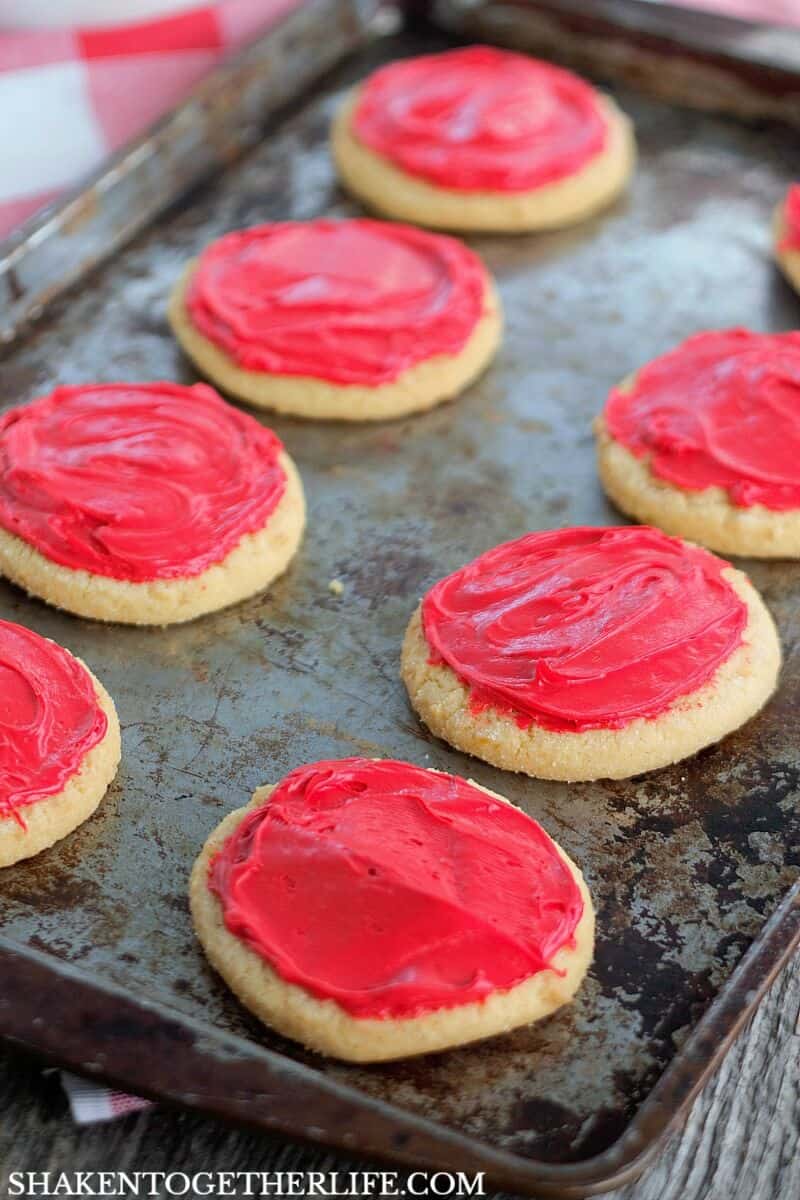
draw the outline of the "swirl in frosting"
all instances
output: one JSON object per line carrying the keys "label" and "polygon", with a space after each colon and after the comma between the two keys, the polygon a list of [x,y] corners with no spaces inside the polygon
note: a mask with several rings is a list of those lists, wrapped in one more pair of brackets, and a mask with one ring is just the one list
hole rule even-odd
{"label": "swirl in frosting", "polygon": [[605,421],[610,434],[638,458],[647,458],[650,471],[659,478],[694,492],[719,486],[735,506],[746,507],[758,504],[778,512],[800,507],[800,333],[758,334],[736,329],[695,335],[670,352],[652,361],[637,373],[631,385],[613,389],[605,408]]}
{"label": "swirl in frosting", "polygon": [[0,819],[13,819],[25,829],[24,809],[37,801],[61,792],[80,767],[86,755],[106,735],[107,719],[100,705],[90,675],[77,660],[58,645],[23,627],[6,621],[0,621]]}
{"label": "swirl in frosting", "polygon": [[396,761],[354,758],[303,766],[287,775],[264,803],[248,814],[211,862],[207,883],[221,903],[226,928],[264,959],[280,977],[360,1018],[406,1018],[483,999],[495,991],[508,989],[547,968],[559,949],[571,943],[583,911],[583,900],[571,870],[548,835],[525,813],[458,778]]}
{"label": "swirl in frosting", "polygon": [[528,192],[576,173],[605,149],[609,126],[593,87],[569,71],[523,55],[486,46],[474,46],[392,63],[376,71],[360,89],[351,124],[358,141],[409,174],[438,186],[466,192]]}
{"label": "swirl in frosting", "polygon": [[476,254],[458,240],[401,225],[363,219],[270,224],[232,233],[211,244],[200,257],[188,284],[186,304],[193,326],[243,368],[255,372],[309,377],[339,384],[375,386],[393,381],[416,364],[437,355],[455,356],[464,348],[486,308],[487,274]]}
{"label": "swirl in frosting", "polygon": [[207,386],[183,387],[168,383],[140,384],[115,383],[63,388],[0,416],[0,525],[57,564],[125,581],[138,582],[196,576],[226,557],[246,534],[262,529],[284,493],[286,477],[279,460],[283,446],[275,435],[252,418],[229,405]]}
{"label": "swirl in frosting", "polygon": [[648,526],[609,528],[574,528],[530,534],[492,549],[434,585],[422,602],[423,628],[433,663],[447,664],[468,687],[473,712],[489,707],[512,714],[522,728],[535,724],[559,732],[622,727],[637,718],[655,718],[679,698],[701,687],[740,644],[747,619],[746,606],[723,575],[725,561]]}

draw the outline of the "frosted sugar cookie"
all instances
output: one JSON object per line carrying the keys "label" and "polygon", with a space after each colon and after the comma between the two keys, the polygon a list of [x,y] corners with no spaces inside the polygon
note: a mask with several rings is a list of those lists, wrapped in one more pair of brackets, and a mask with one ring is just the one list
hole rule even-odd
{"label": "frosted sugar cookie", "polygon": [[579,870],[535,821],[500,797],[460,778],[395,761],[354,758],[299,767],[275,786],[258,789],[249,807],[230,814],[210,837],[194,867],[190,891],[193,920],[207,957],[243,1003],[268,1025],[320,1052],[351,1061],[379,1061],[436,1051],[490,1036],[542,1018],[571,999],[585,974],[593,952],[594,918],[591,900]]}
{"label": "frosted sugar cookie", "polygon": [[800,556],[800,333],[762,334],[738,329],[697,334],[653,361],[612,391],[596,427],[599,471],[605,491],[623,512],[726,554],[768,558]]}
{"label": "frosted sugar cookie", "polygon": [[37,854],[74,830],[96,810],[116,772],[120,757],[120,729],[114,705],[106,691],[84,664],[55,643],[19,625],[0,620],[0,868]]}
{"label": "frosted sugar cookie", "polygon": [[299,545],[304,525],[304,495],[296,469],[275,434],[225,402],[203,384],[190,388],[167,383],[139,384],[117,383],[64,388],[0,416],[0,574],[47,602],[82,616],[125,623],[162,625],[187,620],[233,603],[263,589],[285,569]]}
{"label": "frosted sugar cookie", "polygon": [[710,553],[648,527],[576,528],[530,534],[492,549],[434,585],[412,617],[403,644],[401,670],[413,706],[433,734],[499,767],[545,778],[571,781],[626,777],[673,763],[724,737],[757,713],[775,689],[781,650],[770,615],[746,576]]}
{"label": "frosted sugar cookie", "polygon": [[578,222],[610,203],[623,190],[633,171],[636,150],[631,123],[613,102],[571,72],[527,56],[487,46],[474,46],[395,62],[379,69],[349,96],[336,117],[332,134],[333,153],[341,179],[351,192],[375,210],[394,219],[450,230],[512,232],[550,229]]}
{"label": "frosted sugar cookie", "polygon": [[486,367],[500,342],[502,324],[498,297],[484,265],[470,249],[454,239],[388,223],[355,219],[272,224],[230,234],[211,244],[189,268],[173,293],[168,314],[177,340],[201,372],[227,392],[251,404],[302,417],[356,421],[392,418],[423,410],[458,394]]}
{"label": "frosted sugar cookie", "polygon": [[774,251],[777,261],[792,286],[800,293],[800,184],[795,184],[790,187],[784,200],[777,208],[773,219]]}

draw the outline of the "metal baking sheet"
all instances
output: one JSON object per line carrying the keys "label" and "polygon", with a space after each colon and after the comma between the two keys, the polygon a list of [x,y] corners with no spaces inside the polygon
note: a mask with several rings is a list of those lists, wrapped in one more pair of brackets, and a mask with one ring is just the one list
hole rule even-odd
{"label": "metal baking sheet", "polygon": [[468,39],[494,41],[558,60],[579,70],[635,87],[677,104],[731,113],[744,118],[772,118],[800,126],[800,28],[772,27],[765,23],[648,0],[575,0],[427,0],[439,26]]}
{"label": "metal baking sheet", "polygon": [[[122,768],[96,818],[45,855],[0,873],[0,958],[30,989],[0,995],[0,1028],[92,1072],[109,1073],[108,1059],[84,1053],[94,1025],[63,1017],[62,1037],[30,1020],[31,998],[43,990],[89,1004],[92,980],[121,989],[116,1004],[127,1013],[137,997],[241,1038],[211,1092],[186,1087],[178,1099],[234,1116],[293,1133],[375,1153],[442,1162],[480,1164],[514,1189],[580,1196],[620,1178],[620,1162],[640,1164],[800,936],[797,897],[788,899],[743,966],[739,961],[797,877],[800,863],[800,751],[797,744],[800,566],[784,562],[744,564],[775,614],[787,656],[780,693],[751,725],[685,763],[631,781],[573,785],[533,781],[497,771],[430,738],[411,712],[398,677],[399,642],[418,597],[437,578],[495,543],[532,529],[620,521],[601,494],[594,467],[591,422],[614,381],[700,327],[743,324],[770,331],[797,326],[800,305],[769,262],[769,212],[792,176],[796,153],[791,132],[684,111],[623,89],[617,99],[636,120],[641,158],[633,189],[612,210],[574,230],[541,236],[471,239],[497,277],[507,322],[504,346],[484,378],[458,401],[412,419],[365,427],[271,420],[299,465],[309,500],[308,534],[296,562],[269,593],[182,628],[144,630],[101,625],[60,614],[0,582],[0,614],[58,640],[85,659],[117,700],[125,740]],[[574,1004],[545,1022],[478,1046],[404,1063],[362,1069],[325,1061],[261,1029],[207,966],[192,933],[185,889],[193,859],[210,830],[257,787],[305,761],[354,754],[389,755],[466,775],[503,793],[543,823],[583,868],[599,911],[595,966]],[[428,32],[390,37],[357,54],[244,159],[133,243],[80,290],[63,299],[1,365],[4,403],[22,402],[58,384],[114,379],[195,378],[170,337],[164,315],[167,295],[185,260],[222,232],[259,221],[357,213],[336,185],[325,141],[330,118],[345,89],[381,61],[447,44]],[[113,1025],[114,993],[105,993],[107,1021],[94,1022],[98,1047],[134,1028],[148,1030],[121,1081],[143,1083],[151,1047],[152,1090],[176,1098],[162,1070],[166,1021]],[[285,1057],[269,1059],[303,1106],[255,1094],[249,1114],[230,1087],[233,1060],[256,1071],[263,1046]],[[350,1087],[346,1121],[314,1120],[324,1097]],[[44,953],[27,963],[9,941]],[[327,589],[334,577],[345,584],[341,598]],[[70,966],[47,973],[52,957]]]}

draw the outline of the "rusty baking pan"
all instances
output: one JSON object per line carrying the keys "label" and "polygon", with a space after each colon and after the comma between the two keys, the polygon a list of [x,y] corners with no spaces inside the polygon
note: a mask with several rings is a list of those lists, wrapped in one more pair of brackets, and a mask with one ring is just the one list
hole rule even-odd
{"label": "rusty baking pan", "polygon": [[[771,919],[621,1138],[605,1151],[582,1162],[564,1165],[535,1162],[481,1143],[394,1105],[369,1098],[356,1088],[322,1075],[305,1065],[184,1016],[155,999],[146,1000],[111,985],[90,980],[80,971],[0,937],[0,1025],[4,1037],[20,1048],[116,1086],[133,1087],[141,1094],[275,1134],[284,1134],[370,1158],[431,1170],[483,1172],[492,1186],[548,1197],[581,1197],[624,1184],[639,1175],[693,1099],[800,940],[800,887],[797,883]],[[68,990],[71,1002],[59,1022],[43,1024],[38,1014],[52,1011],[53,1000]],[[3,1002],[13,992],[14,1005]]]}
{"label": "rusty baking pan", "polygon": [[[794,171],[796,134],[781,125],[748,126],[618,87],[616,97],[637,123],[641,162],[631,192],[609,211],[573,230],[539,236],[471,239],[497,278],[507,322],[504,346],[488,373],[457,402],[393,424],[348,427],[271,419],[300,468],[309,500],[308,536],[294,564],[270,592],[186,626],[163,630],[105,626],[62,615],[0,582],[0,614],[58,640],[85,659],[116,699],[125,741],[121,771],[97,815],[52,851],[0,873],[0,1033],[73,1068],[166,1100],[360,1153],[422,1164],[481,1170],[505,1190],[555,1196],[589,1195],[635,1175],[683,1111],[800,938],[796,883],[800,861],[800,762],[796,716],[800,699],[800,566],[785,562],[744,563],[777,619],[787,657],[779,693],[758,718],[720,744],[673,768],[628,781],[565,786],[503,774],[430,738],[409,709],[397,672],[401,635],[421,593],[436,579],[488,547],[531,529],[619,521],[597,484],[590,425],[610,386],[633,368],[703,326],[743,324],[774,331],[798,325],[800,305],[769,262],[769,216]],[[208,832],[255,789],[305,761],[354,754],[389,755],[468,776],[504,794],[542,822],[583,868],[597,905],[599,933],[595,963],[574,1004],[546,1021],[484,1044],[403,1063],[360,1068],[323,1060],[266,1031],[244,1011],[206,964],[192,932],[186,904],[187,873]],[[2,365],[4,403],[23,401],[53,386],[92,379],[193,379],[164,320],[166,297],[185,260],[222,232],[259,221],[358,212],[337,187],[326,144],[329,120],[347,88],[382,61],[451,44],[428,28],[369,42],[288,109],[251,151],[170,209],[14,342]],[[327,589],[334,577],[345,584],[341,598]]]}
{"label": "rusty baking pan", "polygon": [[467,39],[493,41],[555,59],[587,73],[633,86],[674,103],[751,118],[773,118],[800,126],[800,29],[772,27],[755,22],[646,0],[523,0],[430,0],[430,11],[438,25]]}

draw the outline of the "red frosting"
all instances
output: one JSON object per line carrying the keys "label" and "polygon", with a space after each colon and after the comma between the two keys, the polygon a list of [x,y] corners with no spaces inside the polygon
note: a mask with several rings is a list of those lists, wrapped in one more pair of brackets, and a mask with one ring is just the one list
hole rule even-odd
{"label": "red frosting", "polygon": [[25,822],[21,810],[41,799],[61,792],[80,767],[85,756],[107,733],[107,719],[98,701],[90,676],[78,661],[56,644],[16,624],[0,620],[0,819],[13,818],[25,829]]}
{"label": "red frosting", "polygon": [[199,259],[187,292],[187,309],[196,328],[248,371],[314,377],[339,384],[375,386],[395,380],[410,367],[435,355],[457,355],[464,347],[484,313],[487,282],[485,269],[476,255],[458,240],[401,225],[361,219],[271,224],[229,234],[208,247]]}
{"label": "red frosting", "polygon": [[246,534],[262,528],[284,493],[286,478],[278,458],[283,447],[275,435],[250,417],[224,403],[210,387],[157,384],[111,384],[64,388],[0,416],[0,525],[61,566],[133,582],[195,576],[224,558]]}
{"label": "red frosting", "polygon": [[355,758],[303,766],[286,776],[263,805],[247,815],[210,864],[209,886],[222,903],[226,928],[256,951],[284,979],[323,999],[331,998],[355,1018],[403,1018],[484,999],[494,991],[506,990],[548,967],[559,948],[572,943],[584,904],[572,874],[545,831],[526,814],[458,778],[399,762]]}
{"label": "red frosting", "polygon": [[789,189],[784,203],[783,214],[785,229],[779,248],[783,250],[800,251],[800,184],[794,184]]}
{"label": "red frosting", "polygon": [[559,732],[622,727],[637,717],[655,718],[680,697],[701,687],[740,644],[747,619],[747,608],[721,574],[728,564],[703,550],[689,546],[648,526],[611,528],[575,528],[530,534],[496,547],[436,584],[423,599],[422,618],[432,662],[447,664],[469,688],[474,709],[492,708],[512,713],[522,728],[534,723]]}
{"label": "red frosting", "polygon": [[605,148],[609,126],[594,89],[572,73],[526,56],[482,45],[393,63],[376,71],[362,87],[351,123],[357,138],[366,146],[407,173],[446,188],[464,191],[520,192],[532,190],[576,173]]}
{"label": "red frosting", "polygon": [[661,479],[696,492],[715,485],[725,490],[731,502],[743,508],[758,504],[777,511],[800,508],[800,333],[765,335],[735,330],[698,334],[641,369],[630,391],[615,388],[606,404],[605,421],[612,436],[638,457],[648,457],[649,469]]}

